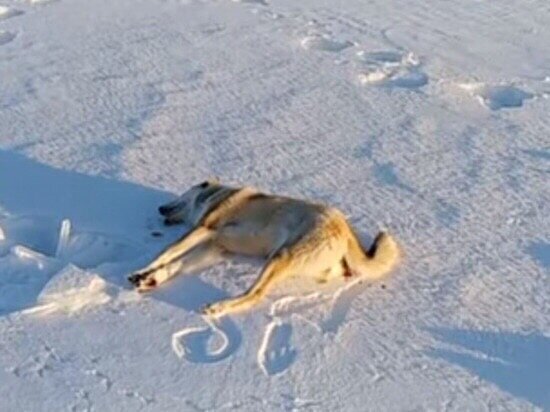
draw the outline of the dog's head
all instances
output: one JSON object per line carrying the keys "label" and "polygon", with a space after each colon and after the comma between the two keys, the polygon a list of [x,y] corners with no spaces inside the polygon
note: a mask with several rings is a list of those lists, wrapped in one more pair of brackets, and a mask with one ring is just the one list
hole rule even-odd
{"label": "dog's head", "polygon": [[224,186],[216,179],[210,179],[193,186],[185,192],[175,201],[159,207],[159,211],[168,221],[172,220],[176,222],[182,222],[190,224],[194,224],[200,217],[210,209],[211,205],[215,203],[223,194],[227,192],[228,188]]}

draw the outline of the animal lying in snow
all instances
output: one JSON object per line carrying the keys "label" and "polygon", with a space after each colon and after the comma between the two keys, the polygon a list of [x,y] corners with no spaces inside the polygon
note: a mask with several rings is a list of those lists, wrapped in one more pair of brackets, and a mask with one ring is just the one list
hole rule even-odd
{"label": "animal lying in snow", "polygon": [[193,229],[164,250],[146,267],[127,278],[141,292],[154,289],[178,273],[180,260],[197,247],[216,248],[228,253],[265,257],[267,261],[258,278],[250,288],[241,295],[210,304],[203,309],[203,313],[210,316],[219,316],[249,309],[260,301],[276,282],[294,275],[311,276],[320,281],[325,281],[334,276],[357,276],[370,280],[377,280],[390,271],[398,262],[400,253],[398,245],[389,234],[380,231],[368,250],[364,251],[356,235],[343,214],[337,209],[309,201],[262,193],[250,187],[239,188],[223,185],[216,181],[206,181],[191,188],[173,202],[159,207],[159,212],[164,216],[166,224],[186,223]]}

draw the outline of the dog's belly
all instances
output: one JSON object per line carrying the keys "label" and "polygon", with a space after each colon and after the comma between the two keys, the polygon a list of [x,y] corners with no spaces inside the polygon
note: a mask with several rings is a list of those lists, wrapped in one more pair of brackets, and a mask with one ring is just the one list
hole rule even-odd
{"label": "dog's belly", "polygon": [[256,227],[247,227],[242,225],[226,226],[219,232],[218,239],[218,244],[224,249],[230,252],[244,255],[265,257],[270,255],[280,244],[280,236],[268,229],[260,230]]}

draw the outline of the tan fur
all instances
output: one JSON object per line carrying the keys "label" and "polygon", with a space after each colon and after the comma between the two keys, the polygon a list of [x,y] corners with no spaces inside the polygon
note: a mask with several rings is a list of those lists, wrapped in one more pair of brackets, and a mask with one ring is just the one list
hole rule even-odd
{"label": "tan fur", "polygon": [[175,201],[163,206],[158,210],[166,217],[167,223],[186,222],[192,226],[192,230],[167,248],[145,268],[128,278],[141,292],[153,289],[175,275],[181,267],[181,258],[199,246],[214,247],[231,253],[264,257],[268,260],[255,283],[242,295],[211,304],[204,309],[203,313],[210,316],[217,316],[246,310],[257,304],[279,280],[295,275],[310,276],[321,281],[327,281],[331,276],[342,275],[342,268],[351,271],[347,275],[357,276],[370,280],[380,279],[398,263],[399,248],[391,236],[381,231],[371,249],[372,257],[365,253],[357,237],[342,213],[336,209],[308,201],[260,193],[252,188],[231,188],[215,182],[205,182],[192,188]]}

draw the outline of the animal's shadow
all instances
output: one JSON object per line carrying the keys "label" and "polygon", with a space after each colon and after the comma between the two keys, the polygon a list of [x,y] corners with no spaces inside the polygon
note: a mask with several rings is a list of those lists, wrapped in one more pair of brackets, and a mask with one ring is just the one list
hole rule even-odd
{"label": "animal's shadow", "polygon": [[[0,316],[5,316],[34,305],[43,288],[68,263],[89,269],[111,283],[127,290],[131,287],[126,278],[130,271],[142,266],[185,231],[184,227],[164,228],[157,213],[157,207],[175,196],[166,192],[132,183],[83,174],[51,167],[10,151],[0,150],[0,265],[4,268],[0,273]],[[206,304],[227,297],[223,291],[197,277],[182,276],[165,288],[150,294],[149,298],[160,300],[188,311],[197,312]],[[228,319],[220,323],[217,330],[223,333],[227,342],[224,353],[214,356],[195,349],[192,361],[207,362],[219,360],[237,350],[241,341],[241,333],[233,322]],[[64,219],[70,219],[73,234],[76,238],[70,253],[62,258],[55,255],[59,234],[59,224]],[[30,256],[20,256],[15,252],[21,245],[31,252]],[[152,236],[152,232],[161,232],[164,236],[157,238]],[[195,339],[193,348],[205,342]]]}
{"label": "animal's shadow", "polygon": [[512,395],[524,399],[545,410],[550,409],[550,338],[539,334],[522,334],[506,332],[493,332],[459,329],[437,328],[428,329],[436,339],[443,343],[453,345],[454,349],[434,348],[426,352],[429,356],[446,361],[459,366],[487,381],[491,382]]}
{"label": "animal's shadow", "polygon": [[[9,290],[15,283],[24,288],[19,280],[31,280],[32,287],[17,294],[1,293],[5,298],[0,306],[0,314],[5,315],[32,305],[45,284],[64,264],[73,263],[81,267],[92,269],[108,281],[124,288],[131,288],[126,279],[127,272],[141,266],[183,232],[184,228],[162,228],[157,212],[157,207],[174,197],[170,193],[128,182],[124,182],[97,176],[90,176],[45,165],[13,152],[0,150],[0,230],[0,259],[11,260],[2,265],[6,269],[6,263],[16,263],[18,257],[13,255],[14,246],[21,245],[38,252],[35,261],[42,259],[39,265],[23,262],[16,266],[20,279],[14,279],[4,272],[0,273],[0,288]],[[154,297],[191,311],[209,300],[223,295],[221,291],[202,282],[190,280],[179,296],[160,294]],[[64,218],[71,221],[71,234],[78,234],[78,241],[69,255],[62,259],[54,255],[59,233],[59,224]],[[156,231],[162,232],[163,236],[157,239],[151,235]],[[39,277],[41,281],[34,281],[33,277]]]}
{"label": "animal's shadow", "polygon": [[531,255],[534,260],[543,268],[550,272],[550,243],[542,241],[532,241],[527,248],[527,253]]}

